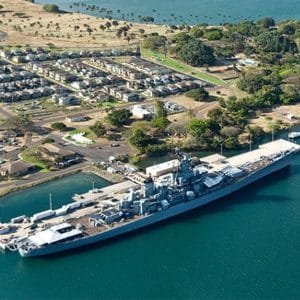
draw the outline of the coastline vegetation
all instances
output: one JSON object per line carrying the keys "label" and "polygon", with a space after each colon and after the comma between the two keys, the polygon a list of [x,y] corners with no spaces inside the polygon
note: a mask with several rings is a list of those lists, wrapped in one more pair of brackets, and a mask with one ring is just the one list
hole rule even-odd
{"label": "coastline vegetation", "polygon": [[43,5],[43,10],[46,12],[55,13],[59,13],[60,11],[59,7],[57,5],[53,4],[47,4]]}

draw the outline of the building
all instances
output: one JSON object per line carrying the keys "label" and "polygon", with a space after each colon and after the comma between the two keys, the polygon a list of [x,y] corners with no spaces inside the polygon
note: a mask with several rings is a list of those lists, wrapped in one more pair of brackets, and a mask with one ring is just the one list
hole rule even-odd
{"label": "building", "polygon": [[33,164],[29,163],[19,160],[16,161],[8,162],[1,165],[0,166],[0,175],[3,176],[7,176],[14,177],[21,176],[27,174],[35,169],[35,167]]}
{"label": "building", "polygon": [[158,177],[165,174],[169,173],[174,172],[179,169],[179,164],[180,164],[178,159],[176,159],[174,160],[168,161],[163,163],[146,168],[146,175],[149,176],[154,177]]}
{"label": "building", "polygon": [[137,119],[150,119],[152,116],[152,111],[144,107],[139,105],[135,105],[134,107],[133,105],[132,111],[131,111],[134,118]]}
{"label": "building", "polygon": [[42,146],[43,149],[46,150],[48,158],[49,158],[52,160],[66,161],[72,159],[76,157],[77,155],[75,152],[65,149],[61,146],[57,144],[54,143],[52,144],[49,143]]}
{"label": "building", "polygon": [[86,116],[81,114],[77,114],[77,115],[70,116],[65,118],[66,122],[83,122],[87,120],[87,117]]}
{"label": "building", "polygon": [[125,93],[124,95],[123,93],[122,99],[123,101],[128,102],[132,102],[139,101],[140,99],[140,98],[139,94],[133,93]]}

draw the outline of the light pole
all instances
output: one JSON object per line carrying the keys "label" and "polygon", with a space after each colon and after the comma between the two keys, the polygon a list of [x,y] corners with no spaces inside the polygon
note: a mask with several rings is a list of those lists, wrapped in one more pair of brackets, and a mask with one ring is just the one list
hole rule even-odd
{"label": "light pole", "polygon": [[49,205],[51,211],[52,209],[52,195],[50,192],[49,197]]}

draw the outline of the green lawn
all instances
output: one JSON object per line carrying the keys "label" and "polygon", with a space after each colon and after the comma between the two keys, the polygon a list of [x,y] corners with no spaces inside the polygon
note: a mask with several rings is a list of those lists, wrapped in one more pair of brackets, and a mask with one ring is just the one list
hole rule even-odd
{"label": "green lawn", "polygon": [[43,161],[36,157],[32,153],[28,152],[25,150],[24,152],[20,154],[20,157],[23,161],[34,164],[40,171],[41,172],[49,172],[49,170],[46,165],[46,162]]}
{"label": "green lawn", "polygon": [[208,74],[200,71],[193,67],[175,59],[169,57],[165,57],[165,55],[161,53],[157,52],[147,49],[142,49],[141,53],[143,58],[152,60],[154,59],[156,63],[175,70],[179,72],[185,73],[202,80],[207,81],[216,85],[221,85],[226,83],[222,80],[218,78]]}

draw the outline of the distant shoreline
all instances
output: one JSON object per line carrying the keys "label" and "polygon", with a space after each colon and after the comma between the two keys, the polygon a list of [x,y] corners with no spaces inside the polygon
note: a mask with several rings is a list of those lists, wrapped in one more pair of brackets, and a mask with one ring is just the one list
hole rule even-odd
{"label": "distant shoreline", "polygon": [[[82,13],[71,12],[61,13],[44,12],[42,3],[33,3],[22,0],[2,0],[1,4],[3,7],[1,14],[0,30],[6,34],[4,41],[0,42],[0,46],[4,46],[27,45],[31,47],[46,47],[49,45],[54,45],[58,48],[69,49],[100,49],[127,48],[136,47],[140,41],[140,30],[144,30],[146,35],[157,31],[160,34],[164,34],[166,30],[166,26],[151,24],[132,23],[130,26],[130,32],[135,36],[128,42],[124,37],[120,38],[116,38],[117,30],[122,26],[127,26],[128,22],[118,21],[119,26],[113,26],[108,29],[105,26],[109,20],[108,18],[101,18]],[[90,33],[86,31],[87,23],[91,29]],[[56,29],[56,24],[60,25]],[[61,7],[61,10],[67,11]]]}
{"label": "distant shoreline", "polygon": [[108,16],[112,16],[112,19],[143,24],[140,17],[147,16],[154,18],[154,24],[161,25],[180,25],[182,24],[193,25],[201,23],[206,23],[212,26],[218,26],[225,23],[236,23],[244,20],[255,21],[265,16],[271,17],[278,21],[290,19],[300,19],[300,14],[295,12],[300,11],[293,3],[272,3],[272,0],[268,0],[258,9],[255,8],[255,1],[252,2],[239,4],[232,0],[228,0],[226,4],[222,0],[217,0],[213,2],[200,3],[196,5],[194,1],[187,1],[183,3],[181,0],[172,0],[161,2],[157,0],[151,0],[141,6],[135,1],[128,0],[125,6],[120,0],[114,0],[107,2],[93,0],[83,1],[69,1],[53,0],[53,3],[46,0],[36,0],[38,4],[52,3],[58,5],[62,10],[75,13],[79,12],[86,15],[104,18]]}

